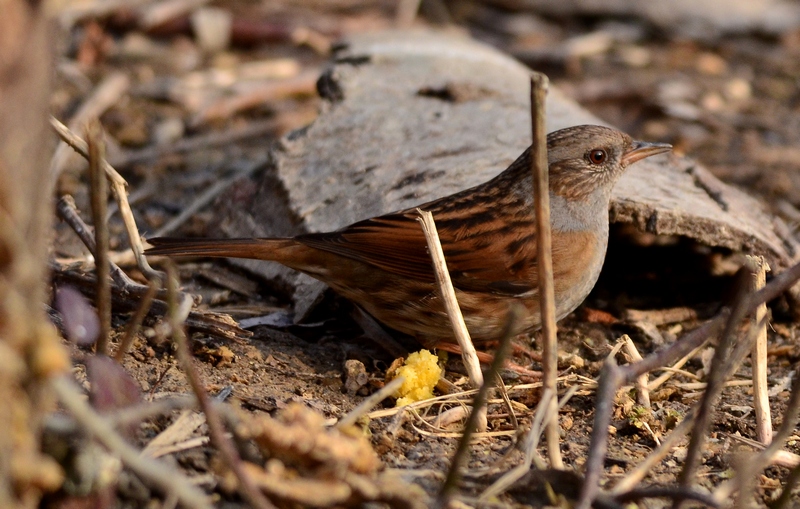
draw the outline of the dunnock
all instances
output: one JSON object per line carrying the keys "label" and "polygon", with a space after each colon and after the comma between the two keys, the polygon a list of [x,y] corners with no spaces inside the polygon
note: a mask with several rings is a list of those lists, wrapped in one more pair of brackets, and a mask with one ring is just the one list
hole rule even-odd
{"label": "dunnock", "polygon": [[[425,238],[413,208],[361,221],[333,232],[305,234],[290,238],[202,239],[153,238],[147,255],[236,257],[275,261],[319,279],[393,329],[410,334],[427,347],[453,342],[452,330],[437,289]],[[496,340],[501,332],[510,302],[520,301],[528,311],[521,331],[540,328],[535,224],[529,148],[503,172],[489,182],[418,206],[433,214],[458,300],[470,335],[476,343]],[[555,131],[547,136],[550,189],[553,271],[557,320],[565,317],[585,299],[596,282],[605,258],[609,227],[608,210],[612,188],[628,166],[646,157],[670,150],[670,145],[634,141],[625,133],[602,126],[584,125]]]}

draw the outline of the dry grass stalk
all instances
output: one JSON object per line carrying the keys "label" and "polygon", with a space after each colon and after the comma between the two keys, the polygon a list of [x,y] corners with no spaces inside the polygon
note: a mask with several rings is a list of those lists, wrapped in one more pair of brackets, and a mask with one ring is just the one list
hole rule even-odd
{"label": "dry grass stalk", "polygon": [[258,169],[263,167],[268,159],[264,158],[253,162],[243,169],[217,182],[194,199],[190,205],[183,209],[180,213],[165,224],[152,234],[151,238],[164,236],[168,235],[181,226],[195,214],[213,201],[222,193],[238,180],[249,176]]}
{"label": "dry grass stalk", "polygon": [[[151,268],[144,255],[144,250],[132,210],[127,198],[127,183],[123,177],[104,159],[102,163],[102,167],[111,185],[111,190],[118,205],[121,217],[125,226],[128,239],[139,269],[150,280],[161,280],[163,275]],[[88,159],[89,155],[87,143],[74,134],[63,124],[54,118],[50,117],[51,125],[61,139],[81,155]]]}
{"label": "dry grass stalk", "polygon": [[250,476],[245,470],[243,463],[232,443],[226,435],[223,422],[219,414],[213,406],[196,369],[193,364],[193,360],[185,333],[183,329],[185,320],[191,309],[191,300],[184,296],[182,302],[178,303],[177,279],[175,265],[170,262],[167,265],[167,294],[169,309],[168,318],[179,362],[198,401],[200,407],[206,418],[211,441],[220,453],[227,466],[234,474],[239,482],[239,488],[243,497],[254,507],[261,509],[270,509],[275,507],[254,484]]}
{"label": "dry grass stalk", "polygon": [[479,388],[484,385],[484,380],[477,354],[464,321],[450,277],[432,214],[418,209],[420,223],[424,232],[432,260],[434,271],[442,299],[453,329],[454,335],[462,351],[462,356],[472,387]]}
{"label": "dry grass stalk", "polygon": [[[486,501],[500,495],[530,471],[532,464],[539,470],[543,470],[547,468],[543,458],[538,455],[537,450],[540,438],[546,424],[552,419],[553,405],[549,404],[539,404],[536,409],[531,427],[525,437],[524,446],[525,457],[523,462],[508,471],[490,486],[480,495],[479,500]],[[556,413],[577,391],[577,385],[569,389],[561,401],[556,401]],[[545,389],[542,399],[557,399],[557,394]],[[551,497],[550,503],[556,506],[556,501]],[[551,489],[548,494],[553,494]]]}
{"label": "dry grass stalk", "polygon": [[[711,423],[714,408],[725,381],[734,373],[729,373],[735,361],[734,352],[737,345],[737,329],[748,312],[746,308],[747,284],[741,286],[733,304],[722,335],[714,353],[706,387],[701,400],[683,468],[679,476],[679,485],[686,490],[693,485],[704,447],[706,431]],[[740,270],[740,281],[744,276]]]}
{"label": "dry grass stalk", "polygon": [[[800,410],[800,377],[796,376],[792,384],[791,395],[784,414],[782,423],[773,440],[765,449],[744,461],[733,479],[720,486],[714,493],[714,498],[720,503],[730,499],[734,492],[739,492],[737,507],[743,508],[750,506],[755,490],[749,489],[760,471],[769,465],[772,457],[779,451],[795,430]],[[764,324],[763,320],[759,326]]]}
{"label": "dry grass stalk", "polygon": [[[756,438],[764,444],[769,444],[772,440],[773,431],[770,411],[767,378],[767,334],[765,318],[767,314],[767,306],[763,302],[756,310],[752,319],[753,324],[765,322],[759,331],[753,344],[751,355],[754,404],[756,423]],[[763,288],[766,283],[766,272],[770,269],[763,257],[747,256],[745,266],[750,273],[750,291],[755,292]]]}
{"label": "dry grass stalk", "polygon": [[114,359],[118,362],[122,362],[125,355],[129,350],[133,343],[143,322],[149,311],[153,301],[159,290],[159,285],[155,282],[151,281],[146,292],[143,297],[135,313],[126,326],[123,336],[115,353]]}
{"label": "dry grass stalk", "polygon": [[361,417],[365,415],[376,405],[391,395],[402,385],[404,378],[400,376],[391,381],[382,388],[366,398],[354,409],[340,419],[336,426],[341,429],[355,424]]}
{"label": "dry grass stalk", "polygon": [[105,148],[103,140],[102,129],[97,119],[88,125],[86,131],[86,138],[88,142],[91,203],[92,218],[94,226],[95,248],[94,254],[97,279],[96,302],[97,310],[100,322],[100,329],[96,345],[96,352],[103,355],[107,355],[111,329],[111,286],[109,276],[110,269],[108,253],[109,249],[109,232],[106,220],[108,188],[102,165],[105,157]]}
{"label": "dry grass stalk", "polygon": [[[100,117],[109,108],[119,103],[120,98],[127,92],[130,86],[130,79],[123,72],[112,72],[93,90],[91,95],[79,106],[69,123],[69,129],[77,130]],[[51,160],[50,166],[52,175],[57,178],[67,165],[71,154],[68,146],[68,142],[62,141],[58,146]]]}
{"label": "dry grass stalk", "polygon": [[517,328],[522,316],[523,310],[521,305],[512,305],[507,316],[506,325],[493,361],[487,373],[487,380],[479,389],[473,400],[473,409],[465,425],[463,434],[460,438],[447,475],[437,498],[437,507],[449,507],[449,503],[455,492],[461,473],[461,469],[467,457],[471,439],[480,419],[485,419],[485,414],[481,415],[481,410],[485,411],[490,390],[500,378],[499,374],[505,358],[509,354],[513,332]]}
{"label": "dry grass stalk", "polygon": [[[650,408],[650,398],[648,386],[649,384],[649,378],[647,373],[644,373],[636,379],[637,399],[639,404],[647,408]],[[626,333],[623,337],[626,351],[635,362],[641,361],[642,357],[635,345],[629,336]]]}
{"label": "dry grass stalk", "polygon": [[[549,184],[549,172],[547,154],[545,116],[545,100],[550,82],[544,74],[534,73],[531,77],[531,115],[532,129],[531,168],[534,184],[533,188],[536,217],[538,282],[543,350],[543,391],[549,390],[557,395],[557,329],[555,317],[555,308],[550,217]],[[563,469],[563,463],[560,450],[560,433],[556,406],[557,400],[552,398],[548,400],[554,408],[546,429],[548,454],[552,468]]]}

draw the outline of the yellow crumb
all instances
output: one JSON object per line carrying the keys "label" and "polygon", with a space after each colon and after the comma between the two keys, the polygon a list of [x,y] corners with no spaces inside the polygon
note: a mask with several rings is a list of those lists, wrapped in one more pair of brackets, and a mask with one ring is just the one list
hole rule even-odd
{"label": "yellow crumb", "polygon": [[396,376],[402,376],[406,379],[395,394],[397,398],[396,406],[403,406],[433,397],[433,389],[441,376],[442,371],[438,363],[438,357],[427,350],[420,350],[409,355],[403,366],[397,369]]}

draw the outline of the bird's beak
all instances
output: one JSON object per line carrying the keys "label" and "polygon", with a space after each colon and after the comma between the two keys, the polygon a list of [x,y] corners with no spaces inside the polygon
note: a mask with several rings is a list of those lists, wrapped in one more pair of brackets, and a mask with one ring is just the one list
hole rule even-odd
{"label": "bird's beak", "polygon": [[622,166],[627,166],[642,159],[671,150],[672,148],[671,144],[661,143],[653,143],[638,141],[634,141],[630,149],[624,153],[621,159]]}

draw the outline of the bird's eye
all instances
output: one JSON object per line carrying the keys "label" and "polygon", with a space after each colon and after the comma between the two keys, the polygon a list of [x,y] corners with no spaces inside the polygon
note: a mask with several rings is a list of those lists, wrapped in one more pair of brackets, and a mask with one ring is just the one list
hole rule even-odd
{"label": "bird's eye", "polygon": [[601,149],[592,149],[588,154],[588,158],[591,163],[596,165],[600,165],[606,161],[607,155],[605,151]]}

